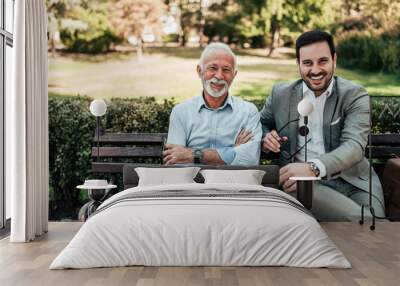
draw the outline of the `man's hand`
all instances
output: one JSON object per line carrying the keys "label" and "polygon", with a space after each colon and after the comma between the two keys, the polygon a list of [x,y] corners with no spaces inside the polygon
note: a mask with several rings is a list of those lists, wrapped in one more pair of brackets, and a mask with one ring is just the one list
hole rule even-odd
{"label": "man's hand", "polygon": [[247,130],[243,128],[238,135],[235,142],[235,147],[246,143],[253,138],[254,135],[253,134],[251,130]]}
{"label": "man's hand", "polygon": [[283,186],[283,190],[288,193],[296,191],[296,181],[290,180],[288,179],[291,177],[315,177],[315,175],[308,164],[306,163],[290,163],[280,169],[279,184]]}
{"label": "man's hand", "polygon": [[194,162],[193,152],[191,148],[184,147],[180,145],[170,144],[166,144],[165,147],[164,145],[165,149],[163,152],[163,161],[165,165],[182,164],[190,164]]}
{"label": "man's hand", "polygon": [[269,150],[276,153],[280,152],[281,141],[282,142],[284,142],[288,140],[288,139],[286,136],[280,137],[276,131],[274,130],[272,130],[272,131],[266,134],[262,141],[263,145],[262,146],[264,150]]}

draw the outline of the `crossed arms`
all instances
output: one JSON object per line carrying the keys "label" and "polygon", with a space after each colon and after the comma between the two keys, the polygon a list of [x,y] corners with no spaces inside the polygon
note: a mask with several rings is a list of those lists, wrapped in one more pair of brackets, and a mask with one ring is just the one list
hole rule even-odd
{"label": "crossed arms", "polygon": [[[238,126],[236,138],[232,138],[233,144],[219,148],[214,149],[210,148],[202,149],[203,153],[202,164],[213,165],[231,164],[232,165],[258,165],[260,153],[260,145],[262,133],[259,114],[255,108],[255,112],[249,114],[247,121],[243,127]],[[171,115],[168,136],[168,144],[165,145],[165,150],[163,153],[164,159],[164,163],[168,165],[175,164],[190,164],[194,162],[193,151],[197,146],[188,147],[187,142],[190,136],[185,125],[186,121],[173,111]]]}

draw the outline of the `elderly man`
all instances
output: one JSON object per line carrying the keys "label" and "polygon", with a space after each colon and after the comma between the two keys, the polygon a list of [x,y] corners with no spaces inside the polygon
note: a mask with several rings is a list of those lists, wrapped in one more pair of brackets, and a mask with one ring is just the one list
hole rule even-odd
{"label": "elderly man", "polygon": [[[315,185],[312,211],[320,220],[331,220],[354,219],[360,216],[360,204],[368,204],[369,176],[369,163],[364,156],[370,125],[370,116],[369,97],[367,91],[362,87],[340,77],[334,76],[337,58],[332,36],[328,33],[316,30],[304,33],[296,40],[296,54],[299,71],[302,79],[289,83],[284,83],[275,85],[261,112],[261,120],[265,136],[263,140],[263,150],[280,153],[280,161],[283,166],[280,172],[280,182],[284,190],[290,193],[296,190],[295,181],[289,180],[291,176],[315,176],[324,179]],[[298,103],[304,98],[313,104],[314,110],[308,117],[309,125],[308,159],[305,163],[305,139],[304,128],[298,128],[303,125],[304,119],[297,111]],[[377,215],[384,216],[383,196],[381,186],[378,178],[373,171],[372,180],[373,205]]]}
{"label": "elderly man", "polygon": [[262,130],[258,111],[254,104],[245,101],[231,95],[229,89],[237,73],[235,56],[229,47],[222,43],[212,43],[204,49],[197,67],[197,72],[202,82],[203,88],[202,94],[186,101],[174,107],[170,116],[170,122],[167,143],[163,154],[165,165],[178,164],[189,164],[193,163],[215,165],[257,165],[259,161]]}

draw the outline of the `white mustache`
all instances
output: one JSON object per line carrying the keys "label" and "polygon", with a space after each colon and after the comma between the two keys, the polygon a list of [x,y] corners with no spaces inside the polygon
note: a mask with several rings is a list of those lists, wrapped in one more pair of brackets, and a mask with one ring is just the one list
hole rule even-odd
{"label": "white mustache", "polygon": [[[214,77],[214,78],[204,81],[204,78],[203,81],[203,85],[206,90],[210,96],[217,98],[222,96],[229,90],[229,86],[227,82],[224,80],[220,80]],[[211,83],[216,84],[222,84],[225,86],[219,91],[215,90],[211,87]]]}
{"label": "white mustache", "polygon": [[226,86],[228,86],[228,83],[224,80],[220,80],[214,77],[215,78],[213,78],[209,80],[205,82],[207,82],[215,84],[222,84]]}

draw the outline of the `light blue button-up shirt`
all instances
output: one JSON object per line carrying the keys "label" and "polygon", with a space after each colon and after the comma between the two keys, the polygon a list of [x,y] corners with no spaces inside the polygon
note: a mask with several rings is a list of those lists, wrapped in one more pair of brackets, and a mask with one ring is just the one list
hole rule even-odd
{"label": "light blue button-up shirt", "polygon": [[[191,148],[210,149],[216,150],[221,158],[226,164],[237,165],[258,165],[259,161],[262,132],[259,113],[255,105],[233,96],[229,95],[223,106],[216,109],[212,109],[207,106],[202,95],[188,100],[175,106],[171,112],[167,143],[172,144],[176,144]],[[254,136],[249,142],[235,147],[235,141],[241,129],[251,130]]]}

